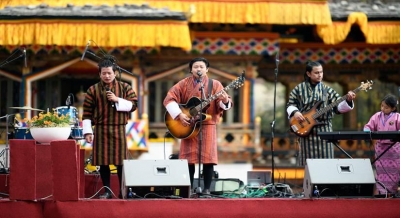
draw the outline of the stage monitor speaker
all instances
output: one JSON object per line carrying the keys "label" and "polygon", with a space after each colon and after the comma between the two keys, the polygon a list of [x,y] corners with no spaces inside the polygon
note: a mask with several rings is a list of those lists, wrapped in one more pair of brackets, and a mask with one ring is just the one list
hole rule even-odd
{"label": "stage monitor speaker", "polygon": [[320,197],[357,197],[361,196],[366,197],[372,197],[375,183],[375,179],[370,160],[368,159],[306,159],[305,173],[303,182],[303,186],[305,198]]}
{"label": "stage monitor speaker", "polygon": [[187,160],[180,159],[178,160],[124,160],[121,191],[124,199],[129,198],[188,198],[190,194],[190,180]]}

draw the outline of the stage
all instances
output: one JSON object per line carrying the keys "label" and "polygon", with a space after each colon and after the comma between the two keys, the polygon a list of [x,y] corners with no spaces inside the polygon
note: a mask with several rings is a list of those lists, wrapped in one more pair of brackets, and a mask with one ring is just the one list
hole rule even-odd
{"label": "stage", "polygon": [[199,217],[303,217],[383,217],[387,218],[400,216],[399,199],[297,199],[275,198],[260,198],[250,199],[154,199],[120,200],[116,199],[108,200],[97,200],[80,199],[77,201],[58,201],[46,200],[34,202],[35,201],[11,201],[7,199],[0,200],[0,217],[15,218],[25,217],[36,218],[69,218],[80,217],[89,218],[94,217],[98,218],[103,217]]}
{"label": "stage", "polygon": [[[50,146],[46,145],[37,145],[32,141],[11,140],[10,147],[10,161],[11,167],[10,174],[0,174],[0,217],[15,218],[25,217],[36,218],[64,217],[69,218],[80,217],[84,218],[97,217],[209,217],[312,217],[400,217],[400,198],[353,197],[349,198],[339,197],[335,198],[329,197],[314,198],[310,199],[303,198],[298,195],[288,195],[277,197],[279,195],[269,195],[269,197],[249,197],[249,195],[221,195],[227,198],[181,198],[177,199],[151,198],[120,199],[116,198],[105,200],[96,199],[99,191],[103,192],[101,180],[96,173],[84,174],[84,151],[71,140],[52,142]],[[119,193],[118,178],[114,173],[111,182],[111,188],[117,197]],[[239,198],[239,196],[247,196],[247,198]],[[148,197],[156,197],[152,195]]]}
{"label": "stage", "polygon": [[[316,198],[308,199],[297,197],[273,198],[275,197],[253,198],[193,198],[171,199],[152,198],[146,199],[119,199],[101,200],[94,196],[101,187],[101,181],[97,174],[85,174],[84,197],[77,200],[59,201],[54,201],[51,196],[43,200],[10,200],[7,196],[9,184],[9,175],[5,174],[0,174],[0,192],[4,194],[0,200],[0,217],[15,218],[25,217],[36,218],[69,218],[80,217],[84,218],[99,217],[199,217],[280,217],[361,217],[383,217],[387,218],[400,216],[400,198]],[[118,194],[118,180],[116,175],[113,175],[111,181],[113,192]]]}

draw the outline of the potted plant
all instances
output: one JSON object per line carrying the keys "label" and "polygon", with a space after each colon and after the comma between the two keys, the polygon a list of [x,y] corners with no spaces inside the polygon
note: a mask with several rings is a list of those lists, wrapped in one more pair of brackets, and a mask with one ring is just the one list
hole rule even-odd
{"label": "potted plant", "polygon": [[71,131],[70,120],[69,115],[59,115],[57,111],[53,108],[53,112],[48,112],[46,113],[40,112],[39,115],[35,116],[29,120],[26,120],[27,125],[32,136],[37,142],[41,143],[45,143],[47,144],[54,140],[66,140],[70,135]]}

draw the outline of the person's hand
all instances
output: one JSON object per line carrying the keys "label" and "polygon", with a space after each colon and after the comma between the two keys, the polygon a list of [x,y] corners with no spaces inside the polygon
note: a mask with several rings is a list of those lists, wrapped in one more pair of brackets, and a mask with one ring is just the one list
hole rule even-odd
{"label": "person's hand", "polygon": [[114,93],[110,91],[108,91],[106,92],[107,98],[108,100],[114,102],[118,102],[118,97],[116,97]]}
{"label": "person's hand", "polygon": [[92,143],[93,141],[93,134],[85,134],[85,139],[87,143]]}
{"label": "person's hand", "polygon": [[347,101],[351,102],[353,100],[356,98],[356,94],[352,91],[349,91],[347,94]]}
{"label": "person's hand", "polygon": [[186,114],[182,113],[181,112],[178,116],[180,121],[181,121],[182,125],[185,126],[189,126],[190,124],[190,119]]}
{"label": "person's hand", "polygon": [[297,111],[293,116],[294,118],[300,122],[305,121],[305,119],[301,113],[302,112]]}
{"label": "person's hand", "polygon": [[217,98],[221,99],[224,104],[227,104],[229,101],[229,95],[224,91],[222,91],[222,94]]}

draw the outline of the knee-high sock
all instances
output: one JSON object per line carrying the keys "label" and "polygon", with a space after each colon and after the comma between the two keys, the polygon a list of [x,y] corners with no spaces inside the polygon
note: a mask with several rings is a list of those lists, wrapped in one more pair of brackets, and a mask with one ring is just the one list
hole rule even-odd
{"label": "knee-high sock", "polygon": [[203,164],[203,169],[204,185],[204,190],[206,189],[210,190],[211,182],[212,182],[212,178],[214,171],[213,164]]}
{"label": "knee-high sock", "polygon": [[109,165],[100,165],[100,170],[99,170],[103,185],[104,186],[108,187],[109,189],[106,188],[105,192],[111,193],[110,188],[111,190],[110,183],[110,169]]}
{"label": "knee-high sock", "polygon": [[193,164],[188,164],[190,177],[191,188],[193,188],[194,175],[195,171],[195,165]]}

